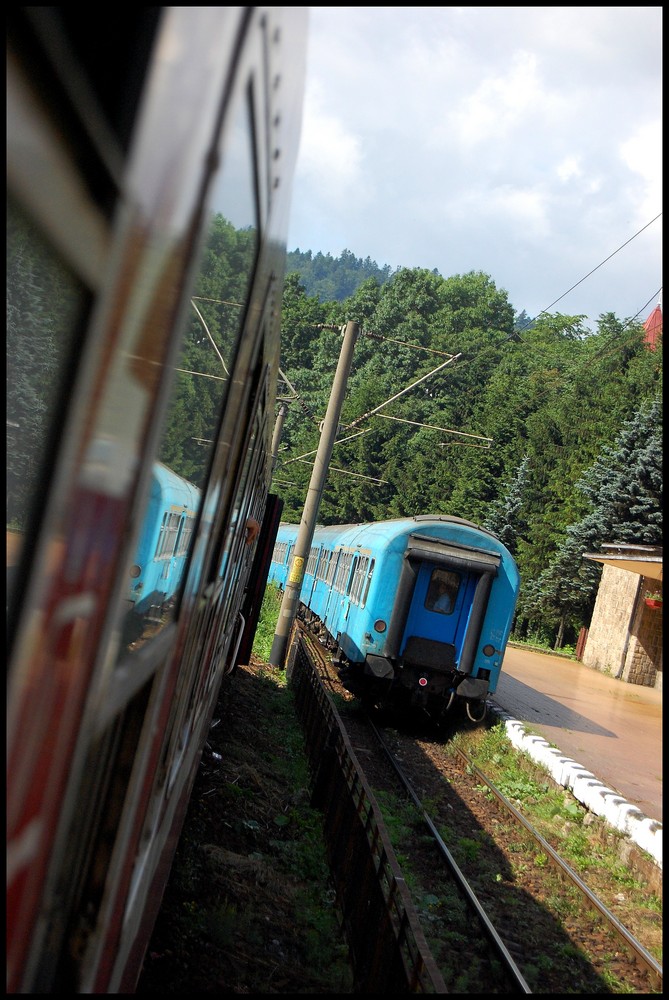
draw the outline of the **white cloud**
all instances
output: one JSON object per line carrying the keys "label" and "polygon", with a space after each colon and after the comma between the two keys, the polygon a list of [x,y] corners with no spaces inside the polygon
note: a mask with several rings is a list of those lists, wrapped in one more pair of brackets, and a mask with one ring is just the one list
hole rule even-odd
{"label": "white cloud", "polygon": [[556,174],[559,180],[564,183],[582,175],[581,157],[573,155],[568,155],[556,166]]}
{"label": "white cloud", "polygon": [[346,217],[354,205],[365,199],[364,156],[362,139],[346,126],[344,120],[325,110],[326,103],[319,88],[314,88],[305,101],[302,135],[294,188],[301,193],[293,199],[292,222],[294,231],[307,233],[304,239],[298,236],[297,243],[288,248],[328,252],[331,248],[331,241],[339,242],[341,233],[336,223],[337,218]]}
{"label": "white cloud", "polygon": [[[321,8],[311,8],[311,34],[303,139],[295,188],[289,247],[339,254],[344,249],[382,265],[436,268],[444,275],[482,269],[507,290],[514,308],[538,312],[605,259],[661,211],[661,8],[516,8]],[[631,316],[661,282],[660,226],[657,222],[561,304],[563,311],[588,314],[594,322],[602,311]]]}
{"label": "white cloud", "polygon": [[643,183],[643,193],[640,198],[637,211],[639,222],[643,223],[654,217],[661,209],[662,203],[662,135],[661,122],[657,120],[644,124],[628,139],[622,142],[619,149],[621,158],[630,171],[639,176]]}

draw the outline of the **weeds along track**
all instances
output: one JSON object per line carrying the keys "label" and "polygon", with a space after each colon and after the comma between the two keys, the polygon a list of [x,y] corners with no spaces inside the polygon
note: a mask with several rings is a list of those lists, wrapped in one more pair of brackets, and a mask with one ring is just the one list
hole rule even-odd
{"label": "weeds along track", "polygon": [[290,648],[288,669],[298,713],[304,727],[313,783],[312,804],[323,810],[327,852],[350,951],[357,992],[381,993],[388,992],[443,993],[447,991],[427,944],[383,821],[381,812],[355,756],[345,729],[314,667],[315,646],[299,636]]}
{"label": "weeds along track", "polygon": [[[380,718],[373,722],[341,691],[326,652],[300,628],[292,646],[289,670],[305,732],[314,785],[314,803],[324,809],[327,844],[354,963],[368,992],[383,992],[387,988],[375,981],[375,966],[388,969],[388,954],[394,954],[412,992],[573,993],[662,992],[662,966],[480,770],[447,740],[429,739]],[[356,949],[366,953],[360,973],[356,961]],[[370,881],[372,870],[381,886],[372,893]],[[353,837],[351,823],[365,830],[365,835]],[[383,899],[383,906],[371,906],[369,899]],[[402,916],[392,909],[401,898]],[[402,954],[404,939],[412,945]]]}

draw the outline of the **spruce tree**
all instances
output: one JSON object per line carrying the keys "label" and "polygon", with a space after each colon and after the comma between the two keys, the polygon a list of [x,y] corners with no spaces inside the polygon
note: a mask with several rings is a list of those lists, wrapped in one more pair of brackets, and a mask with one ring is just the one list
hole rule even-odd
{"label": "spruce tree", "polygon": [[623,427],[614,444],[603,448],[599,457],[576,485],[590,501],[591,509],[582,519],[568,528],[563,542],[550,565],[539,577],[537,589],[530,602],[524,602],[524,614],[530,619],[537,612],[556,629],[555,649],[562,646],[566,630],[576,632],[591,616],[601,571],[597,564],[583,558],[584,553],[600,551],[603,543],[660,544],[662,527],[662,404],[659,398],[641,406]]}
{"label": "spruce tree", "polygon": [[510,482],[506,492],[490,505],[489,512],[483,524],[484,528],[494,533],[506,546],[514,556],[517,552],[519,539],[523,538],[527,529],[527,525],[523,512],[523,507],[528,476],[529,457],[525,455],[516,470]]}

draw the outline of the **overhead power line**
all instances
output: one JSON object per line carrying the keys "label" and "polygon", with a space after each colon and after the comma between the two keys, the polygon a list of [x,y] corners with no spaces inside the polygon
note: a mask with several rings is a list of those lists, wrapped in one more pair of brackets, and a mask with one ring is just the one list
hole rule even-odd
{"label": "overhead power line", "polygon": [[662,216],[662,211],[658,214],[614,251],[610,254],[599,264],[585,275],[538,314],[540,316],[544,314],[583,282],[617,254]]}

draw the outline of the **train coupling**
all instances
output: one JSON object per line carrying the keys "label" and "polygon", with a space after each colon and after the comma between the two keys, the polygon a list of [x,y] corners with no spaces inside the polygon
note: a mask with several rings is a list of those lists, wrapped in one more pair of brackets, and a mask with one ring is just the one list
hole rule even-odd
{"label": "train coupling", "polygon": [[486,698],[489,688],[489,681],[487,678],[466,676],[456,685],[457,696],[469,700],[482,700]]}

